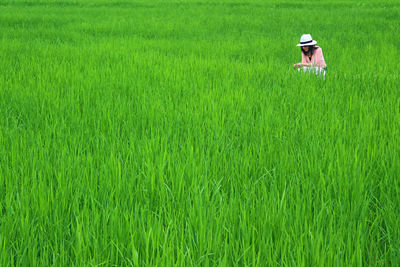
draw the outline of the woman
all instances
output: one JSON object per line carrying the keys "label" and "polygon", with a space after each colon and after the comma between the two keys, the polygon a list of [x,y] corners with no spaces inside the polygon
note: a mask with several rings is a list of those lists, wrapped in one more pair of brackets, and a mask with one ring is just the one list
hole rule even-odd
{"label": "woman", "polygon": [[296,46],[301,47],[302,55],[302,62],[293,65],[293,68],[310,67],[319,67],[325,69],[327,66],[324,59],[323,55],[322,50],[319,46],[316,46],[317,42],[313,40],[310,34],[303,34],[300,39],[300,43]]}

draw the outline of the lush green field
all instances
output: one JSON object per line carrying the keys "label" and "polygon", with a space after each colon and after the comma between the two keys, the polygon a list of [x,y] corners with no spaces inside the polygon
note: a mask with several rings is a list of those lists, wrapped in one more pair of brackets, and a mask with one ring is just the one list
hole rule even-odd
{"label": "lush green field", "polygon": [[[171,1],[40,0],[1,0],[0,5],[0,266],[171,266],[400,266],[400,78],[399,74],[400,44],[400,2],[394,1]],[[326,81],[294,72],[292,65],[300,61],[300,50],[296,46],[302,33],[311,33],[323,50],[329,69]]]}

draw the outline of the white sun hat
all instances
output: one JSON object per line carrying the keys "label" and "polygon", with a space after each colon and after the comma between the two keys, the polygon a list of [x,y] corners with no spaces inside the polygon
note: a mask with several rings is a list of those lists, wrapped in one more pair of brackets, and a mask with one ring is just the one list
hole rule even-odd
{"label": "white sun hat", "polygon": [[296,45],[300,47],[301,46],[309,46],[317,44],[317,41],[313,40],[310,34],[303,34],[300,39],[300,43]]}

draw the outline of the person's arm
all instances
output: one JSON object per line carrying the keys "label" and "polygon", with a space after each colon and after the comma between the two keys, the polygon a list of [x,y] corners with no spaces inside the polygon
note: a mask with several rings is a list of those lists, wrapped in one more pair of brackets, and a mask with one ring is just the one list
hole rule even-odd
{"label": "person's arm", "polygon": [[309,67],[313,65],[311,63],[307,63],[307,59],[306,55],[303,54],[305,53],[301,53],[302,59],[303,60],[299,63],[293,65],[294,70],[295,69],[303,67],[306,67],[304,66]]}
{"label": "person's arm", "polygon": [[294,63],[293,68],[297,69],[296,68],[304,67],[305,66],[309,67],[313,66],[312,63],[296,63],[298,64],[295,64]]}
{"label": "person's arm", "polygon": [[323,53],[321,48],[317,49],[315,57],[316,57],[316,63],[315,65],[321,68],[325,68],[327,66],[323,56]]}

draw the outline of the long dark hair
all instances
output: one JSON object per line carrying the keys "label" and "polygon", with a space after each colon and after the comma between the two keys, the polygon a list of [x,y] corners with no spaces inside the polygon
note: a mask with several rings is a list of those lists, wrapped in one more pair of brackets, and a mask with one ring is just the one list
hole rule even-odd
{"label": "long dark hair", "polygon": [[307,56],[311,57],[313,54],[315,49],[315,45],[311,45],[313,46],[309,46],[308,45],[309,49],[306,53],[303,49],[303,47],[301,47],[301,50],[304,55]]}

